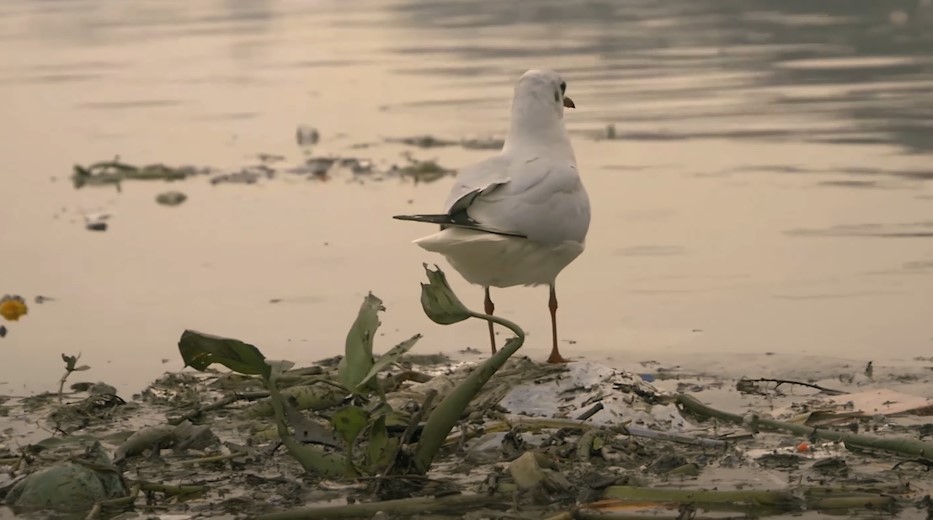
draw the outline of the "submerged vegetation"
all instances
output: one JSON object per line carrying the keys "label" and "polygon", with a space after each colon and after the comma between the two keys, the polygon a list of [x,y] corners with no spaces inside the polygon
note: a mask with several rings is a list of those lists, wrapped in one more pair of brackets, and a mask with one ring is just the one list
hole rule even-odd
{"label": "submerged vegetation", "polygon": [[[421,307],[433,322],[447,326],[471,319],[491,320],[515,333],[500,351],[478,364],[455,365],[443,356],[413,356],[410,352],[423,337],[417,333],[377,357],[374,351],[383,305],[376,295],[366,295],[346,336],[344,356],[297,369],[290,361],[268,359],[258,347],[242,341],[185,329],[177,343],[183,362],[196,371],[167,374],[127,404],[107,384],[72,385],[72,390],[88,392],[88,398],[62,400],[67,376],[90,369],[77,364],[78,356],[61,355],[66,365],[59,391],[0,406],[4,415],[43,416],[40,426],[53,434],[15,449],[4,443],[0,460],[16,478],[0,483],[0,496],[16,513],[39,518],[133,518],[134,510],[152,519],[163,513],[178,518],[242,515],[262,519],[407,517],[596,518],[719,518],[728,513],[754,517],[797,515],[808,511],[832,514],[888,515],[911,507],[931,514],[929,471],[933,464],[929,425],[912,424],[889,432],[857,433],[846,429],[877,418],[851,413],[811,413],[789,422],[754,414],[739,415],[711,408],[687,393],[668,394],[648,384],[644,378],[585,361],[563,366],[538,364],[516,354],[526,340],[523,330],[511,321],[467,309],[449,287],[442,271],[425,267],[427,282],[421,286]],[[745,395],[771,394],[776,388],[797,385],[838,400],[854,396],[808,383],[743,379],[735,387]],[[754,480],[763,471],[772,478]]]}

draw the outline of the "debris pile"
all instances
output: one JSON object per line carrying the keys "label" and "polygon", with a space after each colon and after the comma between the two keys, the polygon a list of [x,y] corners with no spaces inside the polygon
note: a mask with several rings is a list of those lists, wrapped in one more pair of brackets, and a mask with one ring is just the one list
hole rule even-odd
{"label": "debris pile", "polygon": [[[187,330],[178,341],[181,358],[195,370],[167,374],[126,402],[108,384],[72,384],[72,392],[3,400],[0,411],[13,424],[0,441],[0,499],[19,514],[48,515],[47,510],[84,511],[87,518],[132,517],[189,518],[242,514],[264,519],[373,517],[450,518],[717,518],[721,515],[788,518],[802,514],[888,514],[906,511],[931,514],[929,467],[933,466],[929,400],[879,389],[848,392],[790,380],[739,380],[734,390],[771,404],[741,414],[713,408],[690,394],[661,390],[644,376],[585,361],[561,365],[542,364],[516,354],[525,339],[522,329],[500,318],[516,335],[498,353],[479,363],[456,362],[444,356],[418,356],[409,353],[422,337],[415,335],[379,356],[373,355],[382,301],[370,294],[365,298],[347,336],[345,355],[303,367],[268,359],[253,344]],[[444,325],[482,316],[462,307],[439,271],[428,270],[421,301],[429,318]],[[88,370],[73,356],[63,356],[67,375]],[[806,387],[808,395],[779,395],[778,388]],[[45,430],[26,432],[38,419]]]}

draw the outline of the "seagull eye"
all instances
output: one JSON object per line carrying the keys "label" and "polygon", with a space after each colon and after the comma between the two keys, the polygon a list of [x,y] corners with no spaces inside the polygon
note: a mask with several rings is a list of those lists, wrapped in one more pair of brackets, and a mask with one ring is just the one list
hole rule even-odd
{"label": "seagull eye", "polygon": [[560,85],[561,92],[562,94],[566,92],[566,82],[564,82],[562,81]]}
{"label": "seagull eye", "polygon": [[555,91],[554,98],[555,96],[555,102],[560,103],[561,101],[561,93]]}

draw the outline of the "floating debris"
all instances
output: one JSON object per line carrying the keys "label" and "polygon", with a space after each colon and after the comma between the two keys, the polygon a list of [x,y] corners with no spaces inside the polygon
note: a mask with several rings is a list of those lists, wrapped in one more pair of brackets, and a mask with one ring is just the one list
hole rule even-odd
{"label": "floating debris", "polygon": [[156,199],[157,203],[167,206],[177,206],[183,203],[187,199],[187,195],[179,191],[170,191],[157,194]]}
{"label": "floating debris", "polygon": [[432,160],[421,161],[408,156],[409,164],[402,167],[393,167],[392,172],[404,177],[411,177],[416,183],[423,182],[428,183],[436,181],[447,176],[452,176],[456,174],[456,170],[445,168],[439,165],[436,161]]}
{"label": "floating debris", "polygon": [[480,150],[501,150],[504,145],[504,139],[493,137],[481,137],[477,138],[465,138],[460,141],[460,145],[465,149]]}
{"label": "floating debris", "polygon": [[404,144],[421,148],[428,148],[452,146],[459,144],[457,141],[447,140],[428,135],[424,135],[420,136],[417,136],[401,138],[392,138],[386,139],[387,142]]}
{"label": "floating debris", "polygon": [[[449,175],[457,174],[455,170],[440,166],[436,160],[419,160],[406,153],[408,164],[392,166],[388,168],[380,167],[371,158],[339,155],[311,156],[310,148],[305,148],[304,155],[308,157],[298,164],[288,164],[285,156],[265,153],[257,154],[260,163],[244,167],[237,171],[220,171],[214,168],[197,168],[192,166],[172,167],[161,163],[141,166],[124,163],[118,158],[85,166],[75,165],[72,177],[75,187],[113,185],[119,191],[124,180],[160,180],[173,181],[187,179],[196,175],[205,175],[211,184],[255,184],[265,180],[271,180],[281,173],[306,176],[312,180],[329,180],[331,176],[341,173],[349,173],[357,177],[354,181],[359,182],[366,180],[381,181],[390,176],[411,178],[418,182],[432,182]],[[458,141],[440,139],[430,136],[422,136],[397,140],[402,143],[423,148],[459,145],[467,149],[483,149],[502,148],[503,140],[495,138],[465,138]],[[175,206],[184,202],[188,196],[179,191],[170,191],[156,195],[156,200],[160,205]],[[312,127],[300,126],[296,132],[300,141],[306,144],[316,143],[320,134]],[[97,219],[86,217],[86,228],[93,231],[105,231],[109,228],[104,218]]]}
{"label": "floating debris", "polygon": [[209,181],[214,185],[227,183],[234,184],[254,184],[263,179],[270,179],[274,178],[276,170],[266,165],[257,165],[244,168],[238,171],[214,176]]}
{"label": "floating debris", "polygon": [[112,214],[106,213],[98,213],[94,214],[88,214],[84,215],[85,227],[87,230],[94,231],[106,231],[108,228],[108,221],[112,216]]}
{"label": "floating debris", "polygon": [[85,186],[117,185],[118,190],[120,183],[126,180],[156,180],[171,181],[182,180],[195,175],[207,173],[207,171],[190,166],[172,167],[161,164],[153,164],[142,166],[137,166],[121,162],[118,157],[113,160],[95,163],[88,166],[74,165],[72,179],[75,188],[79,189]]}
{"label": "floating debris", "polygon": [[465,138],[458,140],[452,140],[435,137],[431,135],[424,135],[402,138],[388,138],[385,142],[398,143],[421,148],[430,148],[456,146],[460,146],[466,149],[478,150],[497,149],[501,149],[504,144],[504,140],[499,138],[489,137],[481,137]]}
{"label": "floating debris", "polygon": [[338,159],[334,157],[315,157],[306,160],[305,165],[310,173],[314,176],[321,177],[326,176],[328,172]]}
{"label": "floating debris", "polygon": [[338,161],[339,166],[342,168],[346,168],[356,175],[372,173],[373,171],[373,161],[366,159],[362,159],[355,157],[341,157]]}
{"label": "floating debris", "polygon": [[260,161],[264,163],[272,163],[285,161],[285,156],[276,154],[259,153],[257,156]]}
{"label": "floating debris", "polygon": [[18,321],[20,317],[28,314],[28,307],[24,298],[18,295],[4,295],[0,300],[0,316],[1,316],[8,321]]}
{"label": "floating debris", "polygon": [[320,134],[317,129],[306,125],[299,125],[296,130],[296,140],[298,145],[303,146],[308,146],[317,144],[320,138]]}

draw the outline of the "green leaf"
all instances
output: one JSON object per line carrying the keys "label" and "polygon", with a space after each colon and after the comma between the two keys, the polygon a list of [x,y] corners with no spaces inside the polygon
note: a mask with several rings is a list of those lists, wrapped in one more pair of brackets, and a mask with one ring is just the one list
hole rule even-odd
{"label": "green leaf", "polygon": [[367,425],[369,416],[365,410],[356,406],[348,406],[334,412],[331,419],[337,433],[349,446],[353,444],[360,433]]}
{"label": "green leaf", "polygon": [[184,330],[178,344],[179,350],[186,365],[203,372],[212,364],[218,363],[238,373],[250,375],[260,375],[264,378],[269,379],[271,372],[271,367],[266,363],[263,354],[254,346],[238,340],[205,334],[190,330]]}
{"label": "green leaf", "polygon": [[368,382],[376,376],[379,372],[383,370],[391,364],[397,361],[400,357],[406,353],[423,337],[420,333],[400,343],[381,356],[373,365],[369,371],[357,386],[357,391],[362,390]]}
{"label": "green leaf", "polygon": [[393,438],[389,438],[386,426],[386,415],[381,415],[373,424],[371,428],[367,446],[367,465],[370,474],[377,474],[387,467],[397,447],[398,439]]}
{"label": "green leaf", "polygon": [[362,408],[355,406],[348,406],[338,410],[331,416],[331,421],[338,435],[346,442],[347,448],[345,459],[345,471],[348,476],[356,475],[358,472],[354,465],[353,448],[356,440],[359,435],[366,427],[369,421],[369,414]]}
{"label": "green leaf", "polygon": [[364,299],[356,319],[348,332],[345,345],[345,355],[338,366],[338,377],[343,386],[351,390],[356,389],[373,367],[373,340],[380,323],[378,316],[378,312],[383,310],[382,301],[370,292]]}
{"label": "green leaf", "polygon": [[425,263],[424,266],[429,283],[421,285],[422,290],[421,301],[424,312],[431,320],[438,324],[447,325],[459,322],[467,319],[473,315],[456,296],[450,287],[443,272],[438,268],[432,271]]}

